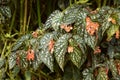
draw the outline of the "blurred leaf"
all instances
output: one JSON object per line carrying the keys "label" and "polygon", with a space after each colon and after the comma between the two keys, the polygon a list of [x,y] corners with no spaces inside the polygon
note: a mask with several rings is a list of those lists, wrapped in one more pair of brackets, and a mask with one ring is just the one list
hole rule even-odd
{"label": "blurred leaf", "polygon": [[83,4],[88,2],[90,0],[80,0],[77,2]]}
{"label": "blurred leaf", "polygon": [[1,12],[0,15],[0,24],[5,23],[5,18]]}
{"label": "blurred leaf", "polygon": [[64,75],[63,76],[63,80],[82,80],[79,69],[77,68],[73,65],[66,64],[68,65],[65,67]]}
{"label": "blurred leaf", "polygon": [[112,71],[112,75],[115,79],[117,76],[117,68],[116,67],[113,59],[112,59],[108,61],[108,63],[111,73]]}
{"label": "blurred leaf", "polygon": [[107,31],[107,39],[108,41],[111,40],[112,36],[114,35],[117,30],[119,30],[119,25],[112,25]]}
{"label": "blurred leaf", "polygon": [[96,80],[108,80],[108,76],[105,71],[107,70],[104,68],[100,68],[98,73],[97,78]]}
{"label": "blurred leaf", "polygon": [[5,16],[9,18],[11,18],[11,10],[9,6],[0,6],[0,12]]}
{"label": "blurred leaf", "polygon": [[0,68],[5,64],[5,60],[6,59],[0,58]]}
{"label": "blurred leaf", "polygon": [[5,68],[1,68],[0,71],[0,79],[3,80],[3,79],[5,76]]}
{"label": "blurred leaf", "polygon": [[25,80],[31,80],[31,75],[30,71],[25,71]]}
{"label": "blurred leaf", "polygon": [[20,71],[20,68],[17,66],[16,65],[13,69],[12,74],[13,72],[14,77],[17,76]]}
{"label": "blurred leaf", "polygon": [[15,52],[12,52],[9,57],[8,62],[9,60],[9,69],[11,69],[15,66],[16,62],[16,59],[17,57]]}
{"label": "blurred leaf", "polygon": [[95,79],[93,75],[93,70],[90,68],[86,69],[84,69],[83,73],[82,71],[83,75],[83,80],[95,80]]}
{"label": "blurred leaf", "polygon": [[23,46],[22,43],[23,45],[23,41],[24,43],[27,39],[28,41],[31,36],[31,34],[25,34],[27,35],[23,35],[15,44],[12,49],[12,51],[14,51],[18,49],[22,46]]}
{"label": "blurred leaf", "polygon": [[107,55],[108,53],[109,58],[113,59],[115,53],[114,49],[115,50],[114,46],[110,45],[109,44],[107,51]]}
{"label": "blurred leaf", "polygon": [[0,0],[0,4],[8,4],[10,1],[11,0]]}
{"label": "blurred leaf", "polygon": [[65,54],[67,50],[68,42],[68,40],[71,36],[71,34],[65,34],[60,37],[59,38],[55,44],[55,47],[54,54],[57,61],[57,62],[62,70],[63,70],[65,58]]}

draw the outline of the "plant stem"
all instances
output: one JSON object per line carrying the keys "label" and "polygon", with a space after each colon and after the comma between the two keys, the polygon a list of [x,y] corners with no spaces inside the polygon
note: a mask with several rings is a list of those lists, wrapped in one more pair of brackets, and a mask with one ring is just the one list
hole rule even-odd
{"label": "plant stem", "polygon": [[22,33],[23,27],[23,4],[24,0],[20,0],[20,33]]}
{"label": "plant stem", "polygon": [[31,17],[32,5],[32,0],[30,0],[30,8],[29,15],[26,27],[26,31],[28,32],[28,29]]}
{"label": "plant stem", "polygon": [[41,1],[37,0],[37,9],[38,21],[38,25],[39,27],[42,26],[41,20],[40,7],[40,2]]}
{"label": "plant stem", "polygon": [[24,13],[24,23],[23,32],[25,35],[26,27],[27,15],[27,0],[25,0],[25,5],[24,3],[25,8]]}
{"label": "plant stem", "polygon": [[72,4],[72,0],[69,1],[70,7]]}
{"label": "plant stem", "polygon": [[4,44],[4,45],[1,55],[2,59],[4,56],[5,50],[7,46],[7,39]]}
{"label": "plant stem", "polygon": [[77,0],[74,0],[74,3],[77,4]]}
{"label": "plant stem", "polygon": [[104,0],[103,5],[103,6],[107,6],[106,5],[107,0]]}
{"label": "plant stem", "polygon": [[101,6],[101,0],[98,0],[98,8],[102,7]]}
{"label": "plant stem", "polygon": [[[39,73],[43,75],[44,78],[44,75],[46,79],[47,78],[51,80],[53,80],[53,78],[47,75],[43,72],[41,70],[38,72],[41,72]],[[30,72],[39,77],[40,77],[40,75],[36,73],[35,73],[32,71]]]}
{"label": "plant stem", "polygon": [[16,9],[15,9],[12,19],[10,27],[9,34],[11,34],[12,29],[15,21],[16,11]]}

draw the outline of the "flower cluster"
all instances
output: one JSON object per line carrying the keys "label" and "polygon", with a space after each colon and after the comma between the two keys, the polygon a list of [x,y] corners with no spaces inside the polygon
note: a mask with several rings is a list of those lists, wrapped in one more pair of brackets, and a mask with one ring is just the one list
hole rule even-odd
{"label": "flower cluster", "polygon": [[94,55],[95,54],[101,53],[101,50],[99,46],[97,46],[94,51]]}
{"label": "flower cluster", "polygon": [[111,17],[107,19],[109,20],[107,21],[114,23],[112,24],[116,24],[116,20]]}
{"label": "flower cluster", "polygon": [[93,21],[89,18],[91,17],[86,17],[86,30],[89,34],[90,35],[94,35],[95,32],[98,31],[99,25],[97,22],[91,22]]}
{"label": "flower cluster", "polygon": [[33,37],[36,38],[38,37],[38,31],[34,31],[32,34]]}
{"label": "flower cluster", "polygon": [[119,37],[120,33],[120,31],[118,29],[116,32],[115,38],[116,36],[116,39],[119,39],[120,35]]}
{"label": "flower cluster", "polygon": [[51,39],[48,44],[48,51],[49,49],[50,53],[53,53],[54,49],[54,45],[55,41],[52,39]]}
{"label": "flower cluster", "polygon": [[73,47],[72,46],[68,46],[68,50],[67,48],[68,53],[74,52],[73,51]]}
{"label": "flower cluster", "polygon": [[35,56],[34,55],[34,50],[30,49],[28,49],[26,59],[29,61],[34,60]]}
{"label": "flower cluster", "polygon": [[65,24],[62,24],[60,27],[60,28],[66,30],[64,31],[69,32],[74,28],[71,26],[69,26]]}
{"label": "flower cluster", "polygon": [[116,66],[119,76],[120,74],[120,62],[116,61]]}

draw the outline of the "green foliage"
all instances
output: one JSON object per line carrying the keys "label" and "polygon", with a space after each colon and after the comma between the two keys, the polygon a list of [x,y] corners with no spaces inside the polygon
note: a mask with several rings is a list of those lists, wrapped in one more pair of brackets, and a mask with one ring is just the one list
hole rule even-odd
{"label": "green foliage", "polygon": [[[119,35],[120,35],[119,31],[120,27],[120,10],[117,2],[118,0],[113,1],[113,5],[110,4],[112,2],[106,3],[107,0],[102,3],[101,0],[96,1],[88,0],[69,0],[67,4],[64,4],[65,0],[59,0],[63,1],[61,5],[59,2],[60,7],[62,4],[62,10],[56,10],[50,14],[47,10],[46,12],[47,16],[49,13],[50,15],[43,25],[40,18],[44,11],[40,10],[42,6],[40,6],[41,2],[34,0],[29,1],[27,0],[21,0],[19,4],[17,1],[7,0],[0,0],[0,33],[1,31],[0,37],[0,41],[2,46],[0,46],[1,55],[0,60],[0,80],[38,80],[38,79],[43,80],[120,80],[120,40]],[[31,28],[33,30],[36,25],[40,27],[36,30],[31,32]],[[32,4],[36,4],[37,1],[37,8]],[[14,6],[16,10],[11,10]],[[51,2],[46,6],[50,6]],[[110,6],[104,6],[108,4]],[[67,8],[64,11],[63,8]],[[20,8],[20,14],[18,11]],[[91,5],[95,4],[94,7]],[[97,7],[95,10],[95,5]],[[16,5],[20,4],[20,6]],[[11,21],[11,23],[8,22]],[[37,16],[36,14],[37,11]]]}

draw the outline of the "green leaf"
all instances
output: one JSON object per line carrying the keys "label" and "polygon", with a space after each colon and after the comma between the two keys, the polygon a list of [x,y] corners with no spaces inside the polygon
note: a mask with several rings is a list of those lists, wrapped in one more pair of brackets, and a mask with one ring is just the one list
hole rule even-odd
{"label": "green leaf", "polygon": [[85,53],[86,49],[86,45],[83,39],[83,38],[78,35],[74,35],[73,37],[75,41],[79,46],[82,51],[82,53]]}
{"label": "green leaf", "polygon": [[46,33],[40,40],[40,46],[42,49],[46,49],[44,48],[48,47],[49,42],[52,38],[53,39],[54,36],[53,33]]}
{"label": "green leaf", "polygon": [[9,60],[9,69],[12,69],[16,64],[16,59],[17,57],[15,52],[12,52],[9,57],[8,62]]}
{"label": "green leaf", "polygon": [[71,65],[68,63],[65,68],[64,75],[63,76],[63,80],[82,80],[80,72],[78,68],[72,64]]}
{"label": "green leaf", "polygon": [[62,11],[57,10],[55,11],[50,15],[45,23],[45,30],[52,27],[56,30],[57,30],[59,25],[60,25],[61,21],[61,19],[63,15],[61,12]]}
{"label": "green leaf", "polygon": [[83,73],[82,71],[83,75],[83,80],[95,80],[93,74],[93,70],[90,68],[86,69],[84,69]]}
{"label": "green leaf", "polygon": [[60,25],[61,25],[62,21],[63,13],[61,12],[57,13],[52,19],[52,26],[55,31],[57,31],[58,30]]}
{"label": "green leaf", "polygon": [[25,42],[25,41],[30,39],[31,35],[32,34],[25,34],[27,35],[23,35],[15,44],[12,49],[12,51],[14,51],[18,49],[22,46],[23,42]]}
{"label": "green leaf", "polygon": [[[24,68],[27,68],[29,65],[29,63],[26,59],[26,54],[27,56],[26,51],[22,50],[19,50],[18,53],[20,57],[20,64],[19,65]],[[31,62],[30,63],[31,65]]]}
{"label": "green leaf", "polygon": [[42,62],[40,56],[41,56],[40,51],[36,50],[35,53],[35,58],[33,62],[32,63],[34,70],[37,70],[40,65]]}
{"label": "green leaf", "polygon": [[42,49],[40,53],[40,58],[43,63],[52,71],[53,71],[53,64],[54,60],[52,55],[49,51],[48,48],[44,48],[46,49]]}
{"label": "green leaf", "polygon": [[102,37],[106,31],[110,26],[111,25],[109,21],[107,20],[111,17],[110,16],[108,13],[105,17],[105,19],[103,19],[103,24],[101,25],[102,33]]}
{"label": "green leaf", "polygon": [[9,18],[11,18],[11,11],[9,6],[0,6],[0,13],[1,11],[3,15]]}
{"label": "green leaf", "polygon": [[6,59],[0,58],[0,68],[5,64],[5,60]]}
{"label": "green leaf", "polygon": [[31,75],[30,71],[25,71],[25,80],[31,80]]}
{"label": "green leaf", "polygon": [[85,26],[85,20],[87,16],[88,12],[87,10],[83,8],[84,9],[79,11],[77,17],[76,15],[77,19],[75,23],[75,25],[81,28],[81,26]]}
{"label": "green leaf", "polygon": [[1,12],[0,14],[0,24],[1,28],[3,26],[1,24],[5,23],[5,18]]}
{"label": "green leaf", "polygon": [[74,65],[75,64],[79,69],[81,65],[82,54],[82,52],[78,47],[74,47],[73,52],[70,53],[70,58]]}
{"label": "green leaf", "polygon": [[63,70],[65,58],[65,54],[67,50],[68,43],[68,39],[71,37],[71,34],[65,34],[60,37],[59,38],[55,44],[55,48],[54,53],[56,60],[62,70]]}
{"label": "green leaf", "polygon": [[37,69],[42,62],[40,58],[40,49],[39,51],[40,47],[39,49],[40,45],[39,43],[40,39],[36,38],[32,38],[30,41],[30,43],[32,46],[32,48],[35,52],[35,58],[33,62],[32,63],[34,70],[38,70]]}
{"label": "green leaf", "polygon": [[89,46],[94,50],[97,42],[96,37],[94,36],[89,35],[85,30],[84,37],[84,39],[85,43]]}
{"label": "green leaf", "polygon": [[119,30],[119,25],[112,25],[107,31],[107,39],[108,41],[111,40],[112,36],[114,35],[117,30]]}
{"label": "green leaf", "polygon": [[71,24],[75,22],[77,19],[78,12],[80,8],[80,6],[76,5],[73,6],[69,8],[64,12],[63,23],[67,24]]}
{"label": "green leaf", "polygon": [[98,72],[97,79],[95,80],[108,80],[108,76],[105,71],[106,71],[105,68],[100,68]]}
{"label": "green leaf", "polygon": [[110,59],[108,62],[109,67],[111,72],[112,72],[112,75],[115,79],[117,76],[117,69],[113,59]]}
{"label": "green leaf", "polygon": [[21,66],[23,68],[27,68],[28,67],[28,63],[26,59],[26,54],[27,56],[26,51],[22,50],[18,50],[17,52],[12,52],[9,57],[9,69],[11,69],[16,65],[17,57],[19,57],[19,62],[18,66]]}
{"label": "green leaf", "polygon": [[20,68],[17,66],[14,67],[12,72],[14,76],[17,76],[20,71]]}
{"label": "green leaf", "polygon": [[0,71],[0,79],[3,80],[4,77],[5,79],[5,72],[6,74],[5,69],[6,68],[1,68]]}

